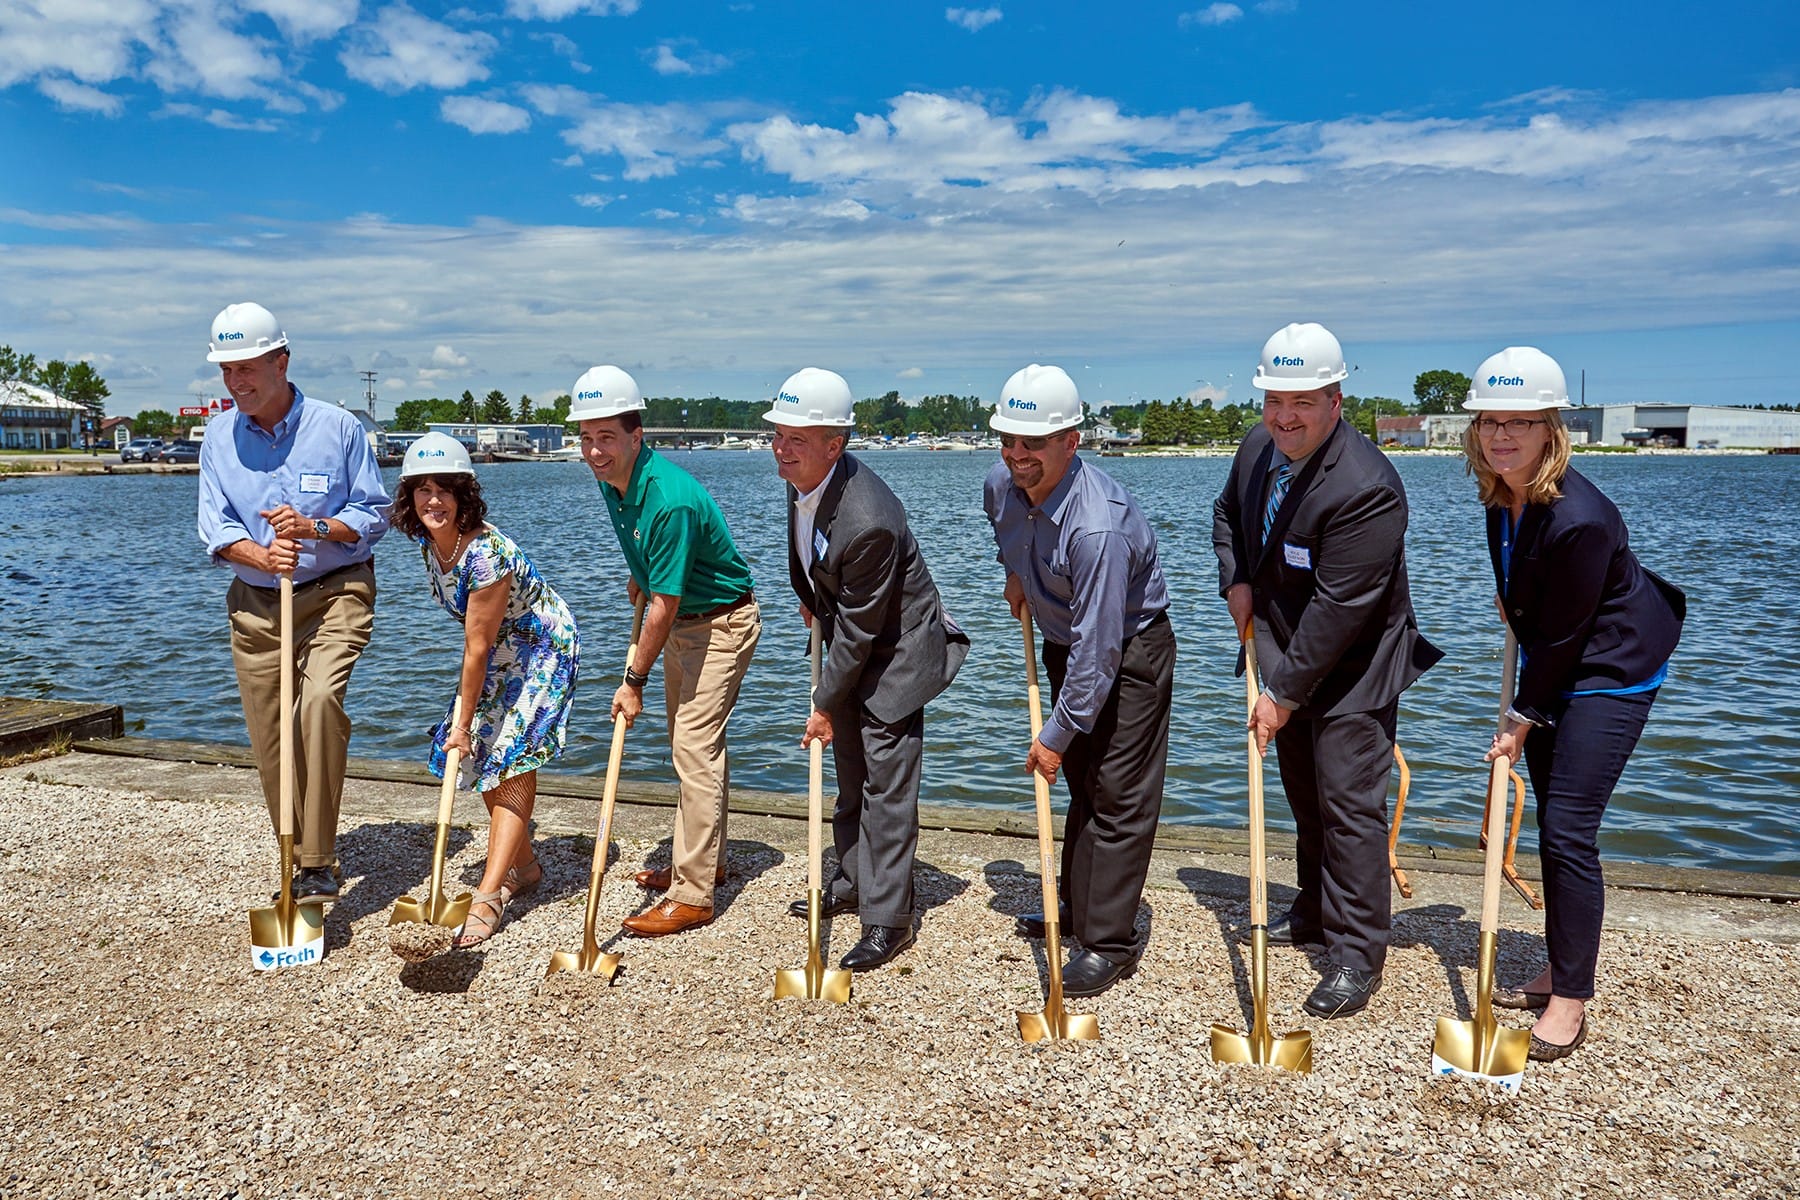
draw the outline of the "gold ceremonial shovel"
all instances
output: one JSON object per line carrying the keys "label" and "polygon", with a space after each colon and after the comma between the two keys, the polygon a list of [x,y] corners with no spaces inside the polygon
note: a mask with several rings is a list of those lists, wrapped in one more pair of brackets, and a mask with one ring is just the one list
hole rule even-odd
{"label": "gold ceremonial shovel", "polygon": [[253,966],[261,971],[316,963],[324,957],[323,907],[296,903],[292,894],[294,858],[294,683],[293,582],[290,575],[280,576],[280,629],[281,655],[279,697],[281,718],[279,748],[279,824],[280,872],[275,902],[271,907],[250,909],[249,914]]}
{"label": "gold ceremonial shovel", "polygon": [[[561,972],[574,972],[597,975],[611,983],[619,971],[622,955],[617,952],[601,953],[596,937],[596,926],[600,895],[608,858],[610,831],[622,759],[627,719],[621,714],[615,718],[586,900],[583,945],[579,952],[553,952],[545,977]],[[625,666],[630,670],[642,630],[646,600],[641,599],[636,603]]]}
{"label": "gold ceremonial shovel", "polygon": [[[850,999],[853,974],[849,970],[824,968],[821,946],[821,925],[823,905],[822,860],[822,741],[815,739],[809,742],[809,793],[807,926],[808,948],[806,965],[798,969],[776,969],[774,984],[774,999],[793,997],[844,1004]],[[816,691],[820,674],[821,624],[816,613],[811,624],[811,682]]]}
{"label": "gold ceremonial shovel", "polygon": [[[1036,821],[1044,920],[1048,991],[1043,1011],[1025,1010],[1016,1012],[1021,1037],[1028,1043],[1050,1040],[1098,1040],[1101,1035],[1096,1015],[1067,1012],[1064,1006],[1057,884],[1057,867],[1048,779],[1034,771]],[[1041,703],[1034,632],[1029,610],[1020,616],[1024,642],[1031,737],[1035,741],[1042,728]]]}
{"label": "gold ceremonial shovel", "polygon": [[[1243,1063],[1277,1067],[1301,1073],[1312,1072],[1311,1032],[1300,1030],[1274,1036],[1268,1025],[1268,946],[1263,778],[1262,759],[1252,730],[1247,732],[1251,930],[1251,958],[1249,972],[1252,996],[1251,1026],[1247,1035],[1215,1022],[1210,1031],[1211,1056],[1215,1063]],[[1258,674],[1252,622],[1247,622],[1243,638],[1246,654],[1246,688],[1249,710],[1253,713],[1258,696]]]}
{"label": "gold ceremonial shovel", "polygon": [[[396,900],[389,922],[390,950],[409,962],[423,961],[450,949],[465,921],[472,902],[472,895],[465,891],[453,899],[442,890],[449,827],[452,815],[457,774],[462,754],[461,749],[449,749],[447,753],[437,815],[436,837],[427,896],[421,900],[406,895]],[[460,694],[453,705],[452,727],[461,726],[463,716]],[[417,930],[394,928],[413,924],[427,926]]]}
{"label": "gold ceremonial shovel", "polygon": [[[1477,973],[1477,996],[1473,1020],[1438,1018],[1431,1067],[1435,1074],[1451,1074],[1495,1084],[1513,1096],[1519,1092],[1530,1046],[1529,1030],[1499,1028],[1491,1008],[1497,953],[1497,927],[1504,838],[1489,838],[1486,850]],[[1491,764],[1487,809],[1488,827],[1497,829],[1506,818],[1506,804],[1511,763],[1502,755]],[[1509,627],[1505,643],[1501,709],[1501,722],[1512,698],[1517,658],[1516,641]]]}

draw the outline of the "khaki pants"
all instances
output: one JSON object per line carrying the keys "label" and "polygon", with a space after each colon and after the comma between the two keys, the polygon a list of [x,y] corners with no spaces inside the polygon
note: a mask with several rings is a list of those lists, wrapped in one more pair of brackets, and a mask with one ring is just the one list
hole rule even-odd
{"label": "khaki pants", "polygon": [[[295,825],[300,867],[324,867],[336,864],[335,840],[351,725],[342,703],[352,670],[371,633],[376,589],[372,564],[363,563],[294,587],[295,698]],[[279,835],[280,795],[280,602],[278,590],[256,588],[237,579],[228,591],[227,604],[232,631],[231,643],[247,730],[257,760],[271,822]]]}
{"label": "khaki pants", "polygon": [[666,897],[684,904],[712,907],[715,875],[725,843],[729,798],[729,772],[725,728],[762,631],[759,608],[753,602],[713,619],[675,621],[663,653],[665,698],[672,760],[680,784],[672,856],[672,885]]}

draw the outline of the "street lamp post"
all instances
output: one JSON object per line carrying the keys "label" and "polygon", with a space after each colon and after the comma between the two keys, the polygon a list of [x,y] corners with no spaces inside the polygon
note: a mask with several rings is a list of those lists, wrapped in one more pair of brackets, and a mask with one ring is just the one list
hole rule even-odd
{"label": "street lamp post", "polygon": [[688,448],[691,444],[689,441],[687,433],[688,413],[687,407],[683,406],[681,410],[682,426],[682,438],[683,448]]}

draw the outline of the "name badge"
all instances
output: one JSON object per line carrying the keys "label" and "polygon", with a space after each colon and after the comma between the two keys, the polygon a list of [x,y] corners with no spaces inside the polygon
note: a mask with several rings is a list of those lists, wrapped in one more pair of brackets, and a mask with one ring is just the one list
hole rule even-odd
{"label": "name badge", "polygon": [[828,546],[827,538],[820,532],[815,530],[813,542],[813,547],[815,551],[815,561],[821,561],[825,556]]}
{"label": "name badge", "polygon": [[1312,566],[1309,549],[1284,542],[1283,547],[1284,560],[1288,566],[1300,569],[1311,570]]}
{"label": "name badge", "polygon": [[322,473],[301,473],[299,489],[302,494],[325,494],[329,491],[330,475]]}

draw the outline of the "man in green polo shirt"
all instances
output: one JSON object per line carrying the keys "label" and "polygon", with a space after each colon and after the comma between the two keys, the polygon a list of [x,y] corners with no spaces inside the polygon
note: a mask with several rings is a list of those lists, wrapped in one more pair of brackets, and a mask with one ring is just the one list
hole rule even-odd
{"label": "man in green polo shirt", "polygon": [[638,872],[639,886],[667,892],[661,905],[622,922],[626,930],[640,936],[663,936],[712,921],[714,885],[724,880],[729,778],[725,729],[762,629],[749,569],[734,544],[717,503],[689,474],[652,452],[642,441],[642,394],[631,376],[615,366],[596,366],[577,380],[568,420],[578,423],[582,453],[596,478],[630,573],[630,599],[649,598],[634,661],[613,697],[612,716],[624,715],[629,725],[642,711],[642,689],[659,654],[664,654],[664,689],[672,758],[680,785],[671,869]]}

